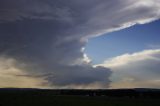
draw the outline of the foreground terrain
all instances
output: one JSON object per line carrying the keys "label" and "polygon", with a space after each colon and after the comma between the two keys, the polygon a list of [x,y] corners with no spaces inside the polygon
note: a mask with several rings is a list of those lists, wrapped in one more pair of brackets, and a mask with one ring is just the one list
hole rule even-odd
{"label": "foreground terrain", "polygon": [[160,91],[158,90],[149,90],[143,89],[133,90],[49,90],[29,89],[0,89],[0,106],[160,106]]}

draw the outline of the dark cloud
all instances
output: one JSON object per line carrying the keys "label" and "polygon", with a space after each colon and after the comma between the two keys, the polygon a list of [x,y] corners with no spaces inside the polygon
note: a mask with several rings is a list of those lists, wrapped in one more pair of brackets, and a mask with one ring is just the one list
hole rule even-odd
{"label": "dark cloud", "polygon": [[1,56],[5,56],[9,58],[13,58],[20,63],[24,63],[26,66],[19,66],[20,69],[22,69],[31,74],[45,74],[44,77],[48,80],[50,84],[59,86],[74,85],[84,85],[91,84],[97,82],[104,84],[106,88],[109,83],[109,77],[111,73],[109,69],[101,67],[94,68],[91,64],[84,61],[84,54],[82,50],[86,43],[89,37],[93,37],[101,34],[124,28],[128,27],[137,23],[144,23],[152,21],[158,19],[160,16],[160,12],[158,11],[160,6],[156,0],[150,2],[146,1],[147,6],[143,4],[144,0],[137,1],[133,0],[126,1],[120,0],[86,0],[88,1],[83,0],[79,1],[75,0],[66,0],[68,1],[60,0],[18,0],[14,1],[10,0],[0,0],[0,52]]}

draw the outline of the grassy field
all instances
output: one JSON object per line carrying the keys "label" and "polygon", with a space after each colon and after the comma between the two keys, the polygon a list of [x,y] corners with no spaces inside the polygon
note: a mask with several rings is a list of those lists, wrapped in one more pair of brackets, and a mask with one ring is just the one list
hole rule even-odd
{"label": "grassy field", "polygon": [[111,98],[100,96],[91,97],[89,96],[64,96],[66,95],[60,96],[43,96],[33,95],[35,96],[27,95],[22,95],[15,96],[17,95],[13,95],[3,98],[1,98],[0,102],[0,106],[160,106],[160,99],[156,99],[134,98]]}
{"label": "grassy field", "polygon": [[[146,89],[135,90],[136,89],[112,90],[62,90],[36,89],[7,89],[3,88],[5,89],[0,89],[0,106],[160,106],[160,90]],[[90,95],[91,96],[86,96],[86,95]]]}

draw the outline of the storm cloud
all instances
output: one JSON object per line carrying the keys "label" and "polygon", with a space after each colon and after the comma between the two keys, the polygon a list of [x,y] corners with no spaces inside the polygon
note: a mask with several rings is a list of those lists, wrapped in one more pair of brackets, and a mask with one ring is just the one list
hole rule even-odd
{"label": "storm cloud", "polygon": [[111,73],[110,69],[102,67],[93,67],[90,62],[86,61],[86,56],[83,49],[89,38],[99,36],[103,34],[122,29],[137,24],[144,24],[156,20],[160,18],[160,0],[126,0],[128,1],[120,0],[63,0],[18,0],[14,1],[10,0],[1,0],[0,3],[0,56],[8,59],[13,58],[16,62],[16,68],[23,71],[28,74],[21,75],[24,76],[31,76],[40,77],[48,81],[48,86],[69,87],[81,86],[84,87],[89,85],[93,85],[89,87],[92,88],[94,83],[100,88],[107,88],[110,83],[109,77]]}

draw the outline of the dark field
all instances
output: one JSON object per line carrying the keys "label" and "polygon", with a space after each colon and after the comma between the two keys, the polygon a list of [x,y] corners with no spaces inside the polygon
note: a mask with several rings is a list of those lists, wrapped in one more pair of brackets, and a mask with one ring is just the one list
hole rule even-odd
{"label": "dark field", "polygon": [[[108,96],[104,95],[97,95],[97,92],[99,91],[83,91],[77,90],[79,91],[73,90],[74,91],[73,93],[72,90],[64,90],[66,91],[60,90],[53,90],[55,91],[49,90],[0,90],[0,106],[160,106],[160,98],[156,96],[156,98],[153,94],[152,97],[147,94],[144,97],[142,91],[141,94],[132,96],[133,95],[128,94],[123,95],[118,94],[118,96],[116,95],[110,95],[109,92],[116,92],[117,95],[117,92],[117,91],[106,91],[102,91],[102,93],[106,94],[106,92],[109,94]],[[77,94],[77,93],[75,95],[75,92],[78,92],[82,93],[82,95]],[[125,94],[124,93],[124,91],[126,92],[126,90],[124,90],[123,93],[121,94]],[[158,93],[160,92],[155,91]],[[121,92],[122,91],[118,91],[119,92]],[[127,96],[127,95],[129,95],[131,96]],[[84,93],[81,92],[86,92]]]}

